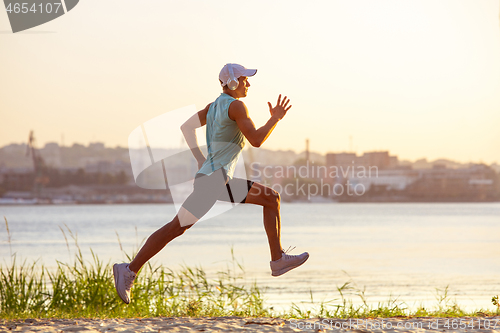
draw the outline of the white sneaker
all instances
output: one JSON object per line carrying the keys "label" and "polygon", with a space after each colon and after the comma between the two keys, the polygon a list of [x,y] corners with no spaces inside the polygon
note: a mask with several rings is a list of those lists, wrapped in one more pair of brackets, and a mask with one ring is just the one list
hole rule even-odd
{"label": "white sneaker", "polygon": [[127,263],[120,264],[113,264],[113,270],[115,286],[117,292],[120,297],[126,304],[130,304],[130,292],[134,281],[136,277],[136,273],[133,272],[128,268],[129,264]]}
{"label": "white sneaker", "polygon": [[297,267],[301,265],[309,258],[309,253],[305,252],[299,255],[292,255],[283,253],[281,258],[277,260],[270,262],[272,272],[272,276],[279,276],[287,272],[292,269]]}

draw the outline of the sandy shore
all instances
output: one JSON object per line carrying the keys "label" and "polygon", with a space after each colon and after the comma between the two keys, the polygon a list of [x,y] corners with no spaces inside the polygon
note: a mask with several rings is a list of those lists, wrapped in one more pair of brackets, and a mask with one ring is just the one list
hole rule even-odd
{"label": "sandy shore", "polygon": [[492,317],[472,318],[468,317],[458,318],[414,318],[354,319],[348,320],[328,319],[287,320],[271,318],[210,317],[204,318],[155,318],[133,319],[30,319],[20,321],[0,321],[0,332],[83,332],[87,333],[100,332],[230,332],[336,332],[340,331],[359,332],[443,332],[500,332],[500,316]]}

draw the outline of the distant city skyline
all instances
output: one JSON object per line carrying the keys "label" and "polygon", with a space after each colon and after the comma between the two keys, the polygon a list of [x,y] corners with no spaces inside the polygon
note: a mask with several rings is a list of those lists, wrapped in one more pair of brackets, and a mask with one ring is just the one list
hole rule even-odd
{"label": "distant city skyline", "polygon": [[[421,158],[413,159],[405,159],[389,150],[385,150],[375,150],[359,151],[357,152],[348,150],[340,151],[329,151],[325,153],[317,152],[319,151],[310,150],[311,155],[321,156],[327,159],[329,154],[353,154],[360,158],[365,154],[369,154],[381,152],[387,152],[391,157],[396,158],[397,163],[405,165],[408,163],[432,163],[442,161],[447,161],[453,163],[465,165],[470,164],[479,164],[483,163],[489,165],[495,165],[500,166],[500,163],[493,161],[491,164],[483,161],[461,161],[448,158],[446,156],[434,159],[423,156]],[[79,145],[88,148],[92,147],[100,151],[103,149],[128,149],[128,147],[119,145],[115,146],[106,145],[104,142],[97,141],[84,144],[76,142],[71,144],[67,144],[61,145],[61,143],[51,141],[41,145],[36,145],[36,150],[44,150],[48,148],[52,151],[54,147],[48,147],[51,145],[56,145],[59,147],[71,148],[75,145]],[[248,145],[244,148],[244,152],[250,148],[257,150],[261,150],[269,152],[292,152],[297,155],[305,154],[303,155],[306,156],[306,149],[302,150],[285,149],[255,148]],[[13,145],[27,145],[27,142],[12,142],[3,146],[0,145],[0,149]],[[174,147],[153,147],[153,149],[179,149]],[[28,155],[26,162],[30,164],[30,159]],[[0,167],[3,161],[0,155]],[[316,158],[311,157],[311,161]]]}
{"label": "distant city skyline", "polygon": [[[289,96],[293,107],[262,147],[266,149],[304,151],[306,138],[310,138],[310,150],[323,154],[353,150],[358,152],[387,150],[405,160],[445,158],[461,162],[500,163],[500,33],[498,0],[407,0],[335,0],[310,2],[288,0],[240,2],[174,1],[154,1],[144,8],[128,2],[87,0],[67,15],[25,32],[12,34],[6,11],[0,11],[0,32],[0,44],[2,48],[0,55],[0,146],[15,142],[26,142],[30,130],[34,130],[39,147],[48,142],[61,142],[62,134],[66,145],[103,141],[108,146],[127,147],[128,136],[134,128],[154,117],[188,105],[201,109],[221,93],[217,75],[225,63],[234,62],[259,71],[250,80],[251,85],[245,102],[257,126],[263,125],[269,117],[267,102],[275,103],[279,93]],[[176,147],[182,135],[179,130],[165,146]],[[239,13],[232,29],[230,23],[235,13]]]}
{"label": "distant city skyline", "polygon": [[[272,187],[281,194],[285,201],[304,200],[319,200],[323,202],[335,199],[344,202],[417,202],[426,201],[441,202],[460,201],[490,202],[500,200],[500,165],[464,164],[445,159],[431,161],[419,160],[414,162],[403,160],[387,151],[367,151],[362,154],[348,153],[330,153],[325,156],[312,152],[275,151],[259,148],[251,148],[244,151],[240,159],[239,175]],[[143,156],[144,148],[132,149],[107,147],[102,143],[96,142],[88,146],[78,145],[61,147],[56,143],[48,144],[27,156],[25,145],[14,144],[0,148],[0,204],[22,203],[27,200],[32,203],[39,199],[46,203],[115,203],[138,202],[172,202],[176,196],[171,190],[185,192],[176,185],[185,184],[189,192],[190,184],[185,182],[193,179],[198,165],[188,149],[152,149],[152,155],[162,160],[163,169],[154,168],[150,156]],[[172,198],[165,191],[152,199],[139,189],[165,189],[168,184]]]}

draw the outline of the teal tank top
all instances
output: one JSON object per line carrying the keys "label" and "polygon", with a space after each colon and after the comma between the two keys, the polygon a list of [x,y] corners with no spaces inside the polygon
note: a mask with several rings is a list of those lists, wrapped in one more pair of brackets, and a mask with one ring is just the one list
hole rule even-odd
{"label": "teal tank top", "polygon": [[198,172],[202,174],[209,175],[223,167],[231,180],[233,178],[234,170],[240,154],[244,146],[244,136],[235,121],[229,118],[228,111],[230,104],[237,99],[223,93],[210,105],[206,118],[206,130],[207,156],[206,160]]}

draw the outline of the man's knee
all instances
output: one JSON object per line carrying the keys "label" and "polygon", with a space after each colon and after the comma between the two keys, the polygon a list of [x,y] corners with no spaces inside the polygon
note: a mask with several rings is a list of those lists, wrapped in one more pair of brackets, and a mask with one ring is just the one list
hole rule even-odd
{"label": "man's knee", "polygon": [[174,230],[173,229],[173,233],[177,236],[179,236],[185,233],[193,224],[182,226],[177,216],[171,222],[172,225]]}
{"label": "man's knee", "polygon": [[178,222],[174,231],[175,238],[176,237],[178,237],[184,234],[192,225],[185,226],[181,226]]}
{"label": "man's knee", "polygon": [[180,226],[180,229],[179,230],[180,234],[178,235],[181,235],[185,233],[192,225],[188,225],[186,226]]}
{"label": "man's knee", "polygon": [[280,208],[280,204],[281,198],[279,192],[278,192],[275,190],[270,188],[266,189],[269,191],[267,195],[266,196],[268,203],[268,205],[269,207],[278,209]]}

